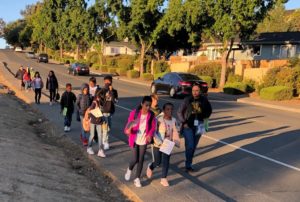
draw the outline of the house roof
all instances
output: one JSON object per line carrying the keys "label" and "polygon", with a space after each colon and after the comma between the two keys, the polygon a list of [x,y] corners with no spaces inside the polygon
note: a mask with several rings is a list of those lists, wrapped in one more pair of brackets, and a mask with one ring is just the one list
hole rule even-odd
{"label": "house roof", "polygon": [[137,46],[134,45],[134,44],[127,42],[121,42],[115,41],[111,41],[111,42],[104,44],[107,46],[121,47],[125,47],[124,46],[133,50],[137,50],[138,49]]}
{"label": "house roof", "polygon": [[300,44],[300,32],[272,32],[268,33],[262,33],[257,36],[254,40],[248,41],[244,41],[243,44],[249,45],[253,45],[278,44]]}

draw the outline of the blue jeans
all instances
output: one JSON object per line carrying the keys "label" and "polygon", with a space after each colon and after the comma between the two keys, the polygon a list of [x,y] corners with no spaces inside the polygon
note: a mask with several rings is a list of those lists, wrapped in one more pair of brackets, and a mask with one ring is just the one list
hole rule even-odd
{"label": "blue jeans", "polygon": [[201,135],[195,135],[195,130],[194,130],[190,128],[184,128],[183,130],[183,134],[185,141],[185,152],[186,160],[185,164],[186,168],[190,168],[192,167],[192,163],[195,151],[199,142]]}
{"label": "blue jeans", "polygon": [[72,118],[73,113],[67,113],[65,117],[64,118],[64,126],[70,127],[71,126]]}
{"label": "blue jeans", "polygon": [[159,148],[152,146],[152,153],[153,159],[154,161],[150,164],[149,168],[153,171],[155,168],[160,166],[162,162],[162,173],[161,178],[166,178],[168,173],[170,159],[170,155],[168,155],[159,151],[160,148]]}
{"label": "blue jeans", "polygon": [[104,145],[104,143],[108,144],[109,140],[108,141],[109,137],[109,133],[111,129],[111,123],[112,115],[109,113],[103,113],[104,123],[103,122],[102,126],[103,141],[102,141]]}
{"label": "blue jeans", "polygon": [[98,139],[99,149],[102,149],[102,133],[101,129],[102,125],[100,125],[92,124],[91,122],[90,127],[90,135],[88,143],[88,147],[92,147],[93,140],[95,135],[96,129],[97,131]]}
{"label": "blue jeans", "polygon": [[88,133],[84,131],[83,126],[83,119],[84,117],[80,115],[81,125],[81,130],[82,138],[84,139],[88,139],[88,135],[90,135]]}

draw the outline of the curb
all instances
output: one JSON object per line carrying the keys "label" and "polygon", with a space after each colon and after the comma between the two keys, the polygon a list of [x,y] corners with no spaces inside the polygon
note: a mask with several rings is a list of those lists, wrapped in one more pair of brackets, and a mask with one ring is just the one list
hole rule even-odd
{"label": "curb", "polygon": [[271,104],[261,103],[253,101],[246,100],[245,98],[242,98],[237,100],[238,103],[250,104],[251,105],[265,107],[269,108],[274,109],[285,111],[292,112],[300,113],[300,109],[298,109],[287,107],[279,106]]}
{"label": "curb", "polygon": [[[114,175],[109,171],[101,167],[101,163],[94,158],[89,156],[88,155],[87,159],[91,161],[90,162],[94,164],[98,171],[103,174],[109,177],[112,181],[115,186],[130,200],[136,202],[142,202],[142,201],[138,196],[137,194],[132,191],[129,187],[122,182]],[[5,78],[4,75],[3,71],[5,71],[4,67],[2,64],[0,67],[0,73],[1,71],[0,77],[0,81],[2,80],[4,84],[8,86],[8,87],[16,92],[16,96],[32,107],[30,99],[23,95],[23,92],[21,91]],[[53,130],[57,130],[56,125],[51,122],[52,126],[54,127]],[[36,108],[34,108],[35,111],[36,109],[39,113],[44,114],[41,112]],[[74,141],[70,139],[70,141],[71,141],[78,146]],[[85,155],[84,152],[83,150],[83,155]]]}

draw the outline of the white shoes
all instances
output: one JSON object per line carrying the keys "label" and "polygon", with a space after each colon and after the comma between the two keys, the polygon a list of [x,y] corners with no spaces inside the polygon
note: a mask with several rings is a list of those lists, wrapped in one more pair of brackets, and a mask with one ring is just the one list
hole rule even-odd
{"label": "white shoes", "polygon": [[90,147],[87,148],[87,153],[90,155],[94,155],[95,154],[92,148]]}
{"label": "white shoes", "polygon": [[103,150],[101,148],[98,152],[97,156],[100,157],[105,158],[106,156]]}
{"label": "white shoes", "polygon": [[134,185],[138,188],[142,187],[141,183],[139,178],[136,178],[134,181]]}
{"label": "white shoes", "polygon": [[51,102],[48,104],[51,106],[54,104]]}
{"label": "white shoes", "polygon": [[68,132],[68,127],[66,125],[64,128],[64,132]]}
{"label": "white shoes", "polygon": [[130,180],[131,174],[132,171],[128,169],[130,168],[128,168],[125,174],[125,180],[128,181]]}
{"label": "white shoes", "polygon": [[104,150],[109,150],[109,148],[110,148],[108,143],[103,143]]}

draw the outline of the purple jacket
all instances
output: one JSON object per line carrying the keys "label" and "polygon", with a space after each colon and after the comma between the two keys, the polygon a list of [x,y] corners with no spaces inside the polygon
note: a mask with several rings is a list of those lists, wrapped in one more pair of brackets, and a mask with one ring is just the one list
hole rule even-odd
{"label": "purple jacket", "polygon": [[[130,112],[126,126],[124,130],[124,133],[128,135],[128,139],[129,145],[130,147],[134,147],[134,145],[139,128],[140,123],[139,123],[131,129],[130,134],[126,133],[126,131],[128,124],[134,120],[135,118],[136,109],[135,109]],[[156,120],[155,115],[152,120],[151,125],[149,124],[149,120],[151,116],[151,112],[149,111],[147,116],[146,133],[146,137],[151,137],[151,139],[154,135],[156,130]],[[138,118],[142,117],[141,116],[141,112],[140,111],[137,117]],[[148,145],[151,142],[147,142]]]}

